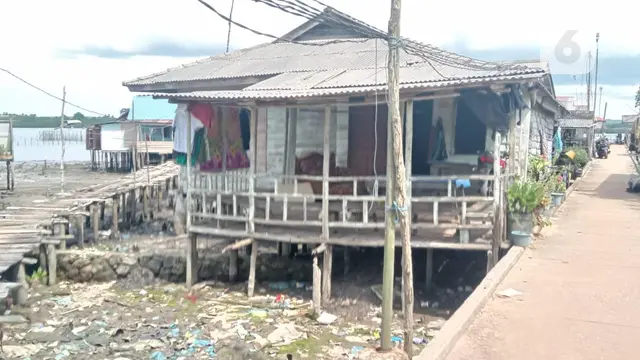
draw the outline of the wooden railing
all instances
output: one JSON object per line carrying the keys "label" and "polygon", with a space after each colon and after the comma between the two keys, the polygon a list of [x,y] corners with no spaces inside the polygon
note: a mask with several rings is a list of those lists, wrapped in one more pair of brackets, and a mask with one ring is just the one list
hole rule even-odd
{"label": "wooden railing", "polygon": [[[192,172],[190,190],[192,202],[191,213],[193,220],[214,221],[219,229],[236,228],[244,224],[249,238],[252,234],[248,232],[250,223],[256,225],[302,229],[321,236],[323,227],[328,225],[331,229],[382,230],[385,225],[385,200],[384,194],[359,194],[357,190],[377,183],[379,188],[386,189],[385,177],[361,176],[330,177],[326,180],[330,185],[337,183],[350,186],[353,190],[347,195],[329,194],[325,196],[307,191],[311,188],[304,183],[324,181],[322,176],[297,175],[293,176],[259,174],[252,178],[245,169],[221,173]],[[494,175],[455,175],[451,176],[412,176],[408,182],[411,202],[407,210],[412,218],[412,230],[438,229],[458,232],[460,243],[469,242],[469,230],[493,230],[495,225],[495,207],[487,206],[491,202],[500,209],[505,209],[501,196],[496,202],[493,196],[467,195],[464,190],[456,189],[456,180],[468,180],[472,183],[496,180]],[[425,184],[432,190],[440,191],[443,195],[421,194]],[[273,184],[263,188],[249,187],[250,181]],[[184,168],[181,172],[181,184],[186,180]],[[324,198],[329,204],[325,210],[321,204]],[[506,180],[506,176],[499,176],[501,182]]]}

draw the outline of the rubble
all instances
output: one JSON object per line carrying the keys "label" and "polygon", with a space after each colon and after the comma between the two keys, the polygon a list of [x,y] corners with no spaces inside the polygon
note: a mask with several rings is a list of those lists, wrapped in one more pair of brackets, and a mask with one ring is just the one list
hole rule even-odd
{"label": "rubble", "polygon": [[[5,329],[5,354],[8,358],[66,360],[94,358],[127,360],[220,359],[286,359],[289,353],[295,358],[334,359],[351,359],[368,348],[374,348],[379,340],[379,328],[352,324],[347,319],[325,312],[313,317],[311,302],[294,294],[269,294],[268,288],[286,291],[284,283],[266,284],[258,296],[248,299],[244,293],[215,282],[207,282],[193,287],[191,292],[177,284],[156,284],[134,289],[125,288],[115,280],[103,283],[61,283],[54,287],[34,284],[30,290],[29,306],[14,310],[29,319],[29,323],[7,325]],[[304,295],[308,292],[304,283],[293,281],[286,286]],[[379,316],[379,308],[373,306],[369,312],[372,320]],[[418,329],[415,336],[425,336],[425,332]],[[399,335],[400,323],[394,325]],[[399,344],[402,339],[394,337]],[[422,347],[426,342],[417,342]]]}

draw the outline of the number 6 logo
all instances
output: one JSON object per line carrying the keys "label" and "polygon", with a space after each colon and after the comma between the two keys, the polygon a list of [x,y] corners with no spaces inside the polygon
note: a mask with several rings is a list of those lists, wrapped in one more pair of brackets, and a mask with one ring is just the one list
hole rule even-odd
{"label": "number 6 logo", "polygon": [[548,46],[542,48],[540,52],[540,59],[548,62],[553,75],[573,75],[584,74],[591,70],[587,67],[588,61],[588,53],[581,45],[585,39],[582,39],[581,34],[578,30],[568,30],[563,32],[557,42],[548,43]]}
{"label": "number 6 logo", "polygon": [[564,34],[560,39],[556,45],[554,51],[555,59],[560,62],[566,64],[573,64],[580,59],[581,54],[581,50],[579,45],[573,40],[578,31],[576,30],[567,30]]}

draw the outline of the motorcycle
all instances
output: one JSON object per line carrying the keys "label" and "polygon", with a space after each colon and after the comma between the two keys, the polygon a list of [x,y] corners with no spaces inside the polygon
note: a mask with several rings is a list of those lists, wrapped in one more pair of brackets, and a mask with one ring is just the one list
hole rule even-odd
{"label": "motorcycle", "polygon": [[[493,169],[494,163],[495,158],[492,152],[486,151],[478,156],[477,162],[476,173],[483,175],[493,175],[494,173]],[[493,182],[489,180],[483,180],[478,192],[484,196],[492,196],[493,192]],[[501,170],[505,169],[507,164],[508,154],[503,152],[500,159],[500,166]]]}
{"label": "motorcycle", "polygon": [[596,149],[597,157],[601,159],[607,159],[610,150],[609,149],[609,145],[603,141],[598,141],[596,144]]}

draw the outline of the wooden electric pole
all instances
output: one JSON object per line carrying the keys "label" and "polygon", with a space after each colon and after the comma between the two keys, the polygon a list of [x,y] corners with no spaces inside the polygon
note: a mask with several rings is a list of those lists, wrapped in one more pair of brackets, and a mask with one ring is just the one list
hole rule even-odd
{"label": "wooden electric pole", "polygon": [[64,130],[65,123],[64,114],[66,99],[66,86],[63,86],[62,102],[61,117],[60,124],[61,146],[61,160],[60,164],[61,178],[60,176],[61,182],[61,194],[64,194],[64,163],[65,147]]}
{"label": "wooden electric pole", "polygon": [[388,27],[388,41],[389,51],[387,68],[388,72],[388,99],[389,119],[387,149],[387,169],[386,204],[387,210],[386,217],[383,284],[383,296],[381,345],[382,351],[391,349],[391,336],[390,332],[394,291],[393,281],[395,244],[395,222],[399,222],[402,241],[402,261],[403,313],[405,321],[404,348],[409,357],[412,357],[413,321],[413,278],[409,221],[407,210],[409,206],[406,189],[407,183],[406,173],[403,155],[403,125],[400,111],[399,78],[400,19],[401,15],[401,0],[392,0],[390,17]]}

